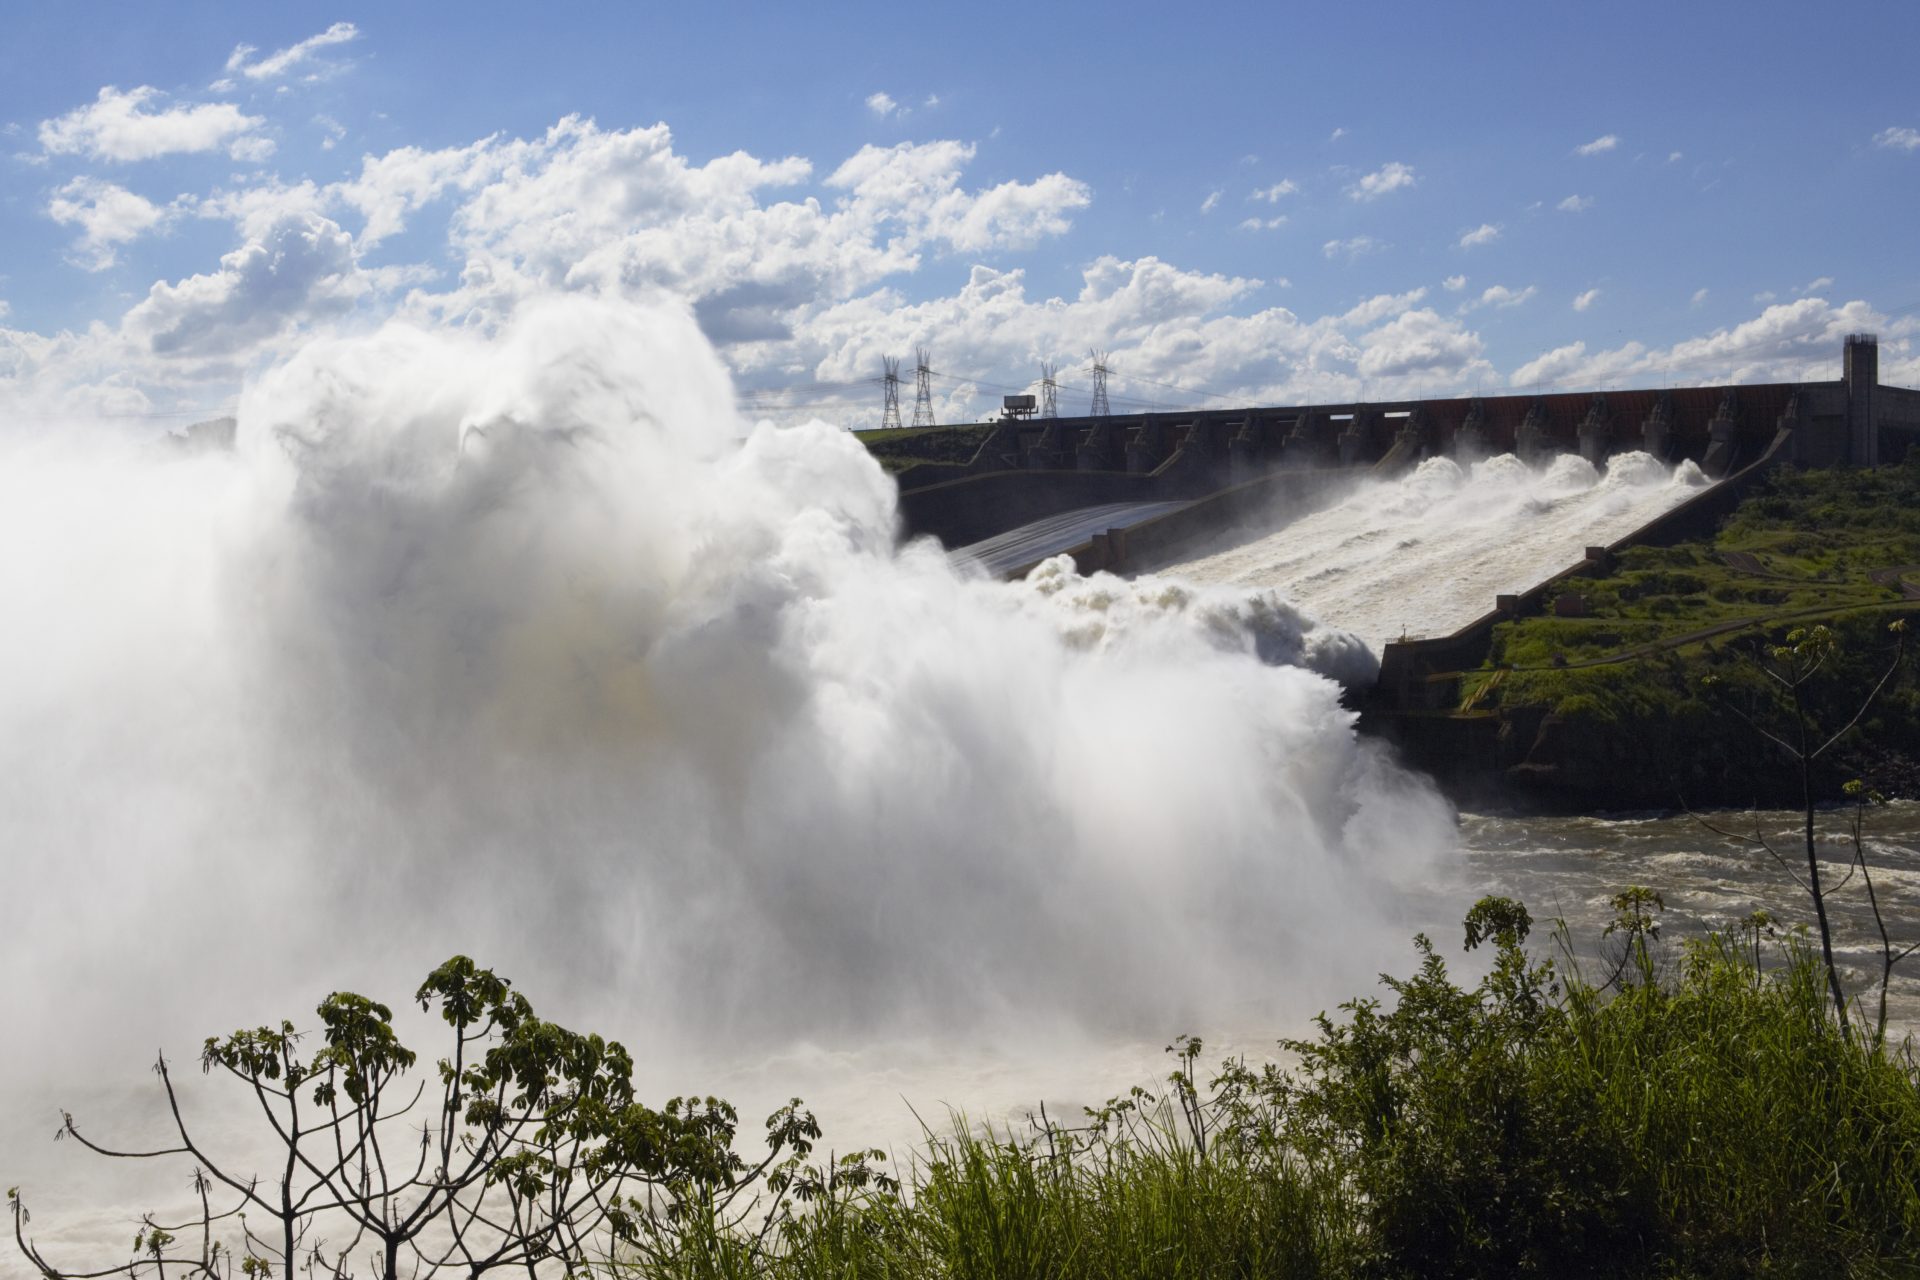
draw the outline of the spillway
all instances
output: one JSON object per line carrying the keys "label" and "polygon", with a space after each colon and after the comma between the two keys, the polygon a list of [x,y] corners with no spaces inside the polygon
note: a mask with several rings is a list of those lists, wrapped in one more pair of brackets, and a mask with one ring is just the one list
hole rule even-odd
{"label": "spillway", "polygon": [[955,550],[954,559],[974,562],[996,577],[1068,550],[1109,529],[1130,527],[1187,505],[1185,500],[1152,502],[1112,503],[1080,508],[1032,522],[1001,534]]}
{"label": "spillway", "polygon": [[1643,452],[1613,456],[1603,472],[1578,456],[1564,455],[1537,470],[1509,453],[1464,466],[1448,458],[1430,458],[1400,479],[1366,482],[1339,503],[1293,520],[1280,511],[1267,526],[1236,530],[1156,568],[1157,573],[1198,583],[1273,589],[1308,616],[1355,633],[1376,649],[1399,636],[1447,634],[1491,609],[1496,593],[1523,591],[1580,560],[1584,547],[1617,539],[1700,491],[1708,481],[1692,461],[1669,467]]}

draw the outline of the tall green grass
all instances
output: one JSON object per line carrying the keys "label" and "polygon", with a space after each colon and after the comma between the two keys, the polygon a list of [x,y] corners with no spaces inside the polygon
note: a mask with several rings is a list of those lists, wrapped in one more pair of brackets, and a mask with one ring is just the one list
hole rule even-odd
{"label": "tall green grass", "polygon": [[1602,973],[1586,974],[1563,943],[1557,962],[1524,951],[1531,922],[1518,903],[1488,898],[1467,919],[1467,945],[1493,948],[1488,976],[1463,986],[1424,937],[1413,975],[1388,980],[1387,1000],[1355,999],[1321,1020],[1313,1038],[1284,1042],[1289,1064],[1198,1071],[1199,1042],[1176,1041],[1169,1079],[1112,1100],[1070,1125],[1043,1118],[1021,1133],[958,1125],[929,1139],[897,1184],[878,1174],[871,1152],[819,1171],[760,1237],[695,1217],[656,1231],[648,1257],[624,1264],[635,1275],[689,1277],[975,1277],[1920,1276],[1920,1076],[1905,1053],[1843,1043],[1829,1015],[1817,962],[1797,936],[1767,939],[1758,923],[1663,951],[1652,894],[1622,894]]}

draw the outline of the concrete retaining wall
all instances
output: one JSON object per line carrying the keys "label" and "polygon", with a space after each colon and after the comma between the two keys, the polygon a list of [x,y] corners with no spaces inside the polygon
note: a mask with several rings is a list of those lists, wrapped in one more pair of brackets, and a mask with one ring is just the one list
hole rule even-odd
{"label": "concrete retaining wall", "polygon": [[1276,517],[1295,518],[1328,504],[1367,475],[1369,468],[1351,467],[1278,472],[1220,491],[1180,509],[1127,528],[1110,531],[1071,551],[1080,572],[1145,572],[1169,563],[1180,553],[1239,526],[1270,525]]}
{"label": "concrete retaining wall", "polygon": [[1062,470],[991,472],[906,491],[900,495],[899,508],[905,531],[910,536],[931,535],[952,549],[1003,533],[1035,520],[1082,507],[1123,502],[1145,502],[1200,497],[1213,487],[1207,477],[1115,472]]}

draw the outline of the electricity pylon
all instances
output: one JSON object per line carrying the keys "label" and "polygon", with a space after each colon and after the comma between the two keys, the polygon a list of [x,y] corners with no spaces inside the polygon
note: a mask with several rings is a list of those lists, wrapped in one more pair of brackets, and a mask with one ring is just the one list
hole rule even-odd
{"label": "electricity pylon", "polygon": [[884,398],[882,429],[898,429],[902,426],[899,404],[899,358],[887,356],[882,358],[885,371],[882,381]]}
{"label": "electricity pylon", "polygon": [[917,391],[912,423],[914,427],[931,427],[935,425],[931,396],[931,384],[930,351],[923,347],[916,347],[917,366],[916,375]]}

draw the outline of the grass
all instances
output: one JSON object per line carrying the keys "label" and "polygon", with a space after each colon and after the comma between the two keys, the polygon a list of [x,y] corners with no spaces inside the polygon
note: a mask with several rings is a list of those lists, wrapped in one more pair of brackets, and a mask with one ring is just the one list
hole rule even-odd
{"label": "grass", "polygon": [[1568,578],[1562,591],[1581,597],[1585,617],[1532,617],[1502,626],[1495,636],[1495,661],[1520,668],[1554,668],[1607,658],[1636,646],[1674,641],[1715,625],[1744,621],[1761,628],[1784,617],[1836,617],[1902,606],[1899,587],[1872,579],[1873,570],[1920,564],[1920,458],[1899,466],[1867,470],[1776,471],[1765,490],[1744,501],[1714,538],[1665,548],[1637,547],[1624,550],[1606,575]]}
{"label": "grass", "polygon": [[1920,1079],[1910,1058],[1876,1045],[1843,1043],[1831,1019],[1816,961],[1797,934],[1775,937],[1762,919],[1663,950],[1654,894],[1629,889],[1595,975],[1584,974],[1561,935],[1560,961],[1538,961],[1523,950],[1531,920],[1517,902],[1484,899],[1468,918],[1467,945],[1493,944],[1493,970],[1476,985],[1460,984],[1424,937],[1415,974],[1386,981],[1392,999],[1349,1001],[1307,1041],[1282,1042],[1298,1063],[1290,1069],[1228,1062],[1209,1080],[1196,1073],[1200,1044],[1180,1039],[1165,1086],[1116,1097],[1072,1126],[1042,1120],[1024,1134],[960,1128],[930,1140],[900,1185],[869,1178],[829,1187],[781,1217],[759,1246],[702,1221],[661,1237],[633,1276],[1060,1278],[1095,1277],[1920,1276]]}
{"label": "grass", "polygon": [[876,430],[858,432],[857,436],[886,470],[893,474],[918,465],[940,465],[959,466],[970,462],[992,427],[988,424],[963,427],[943,427]]}
{"label": "grass", "polygon": [[[1761,802],[1783,794],[1782,760],[1745,720],[1772,724],[1780,711],[1759,659],[1792,628],[1825,624],[1841,639],[1841,657],[1813,690],[1817,723],[1842,726],[1886,666],[1893,648],[1886,627],[1899,618],[1920,620],[1920,604],[1873,571],[1920,563],[1920,458],[1901,465],[1870,470],[1778,471],[1765,489],[1742,504],[1714,538],[1664,548],[1640,547],[1624,550],[1606,574],[1567,579],[1562,590],[1581,599],[1583,617],[1530,617],[1496,627],[1487,670],[1462,680],[1460,710],[1513,714],[1532,707],[1570,726],[1548,755],[1558,777],[1599,781],[1615,806]],[[1886,692],[1820,781],[1827,790],[1862,772],[1889,793],[1911,793],[1920,759],[1920,697],[1910,670]],[[1709,674],[1721,681],[1717,694],[1702,687]]]}

